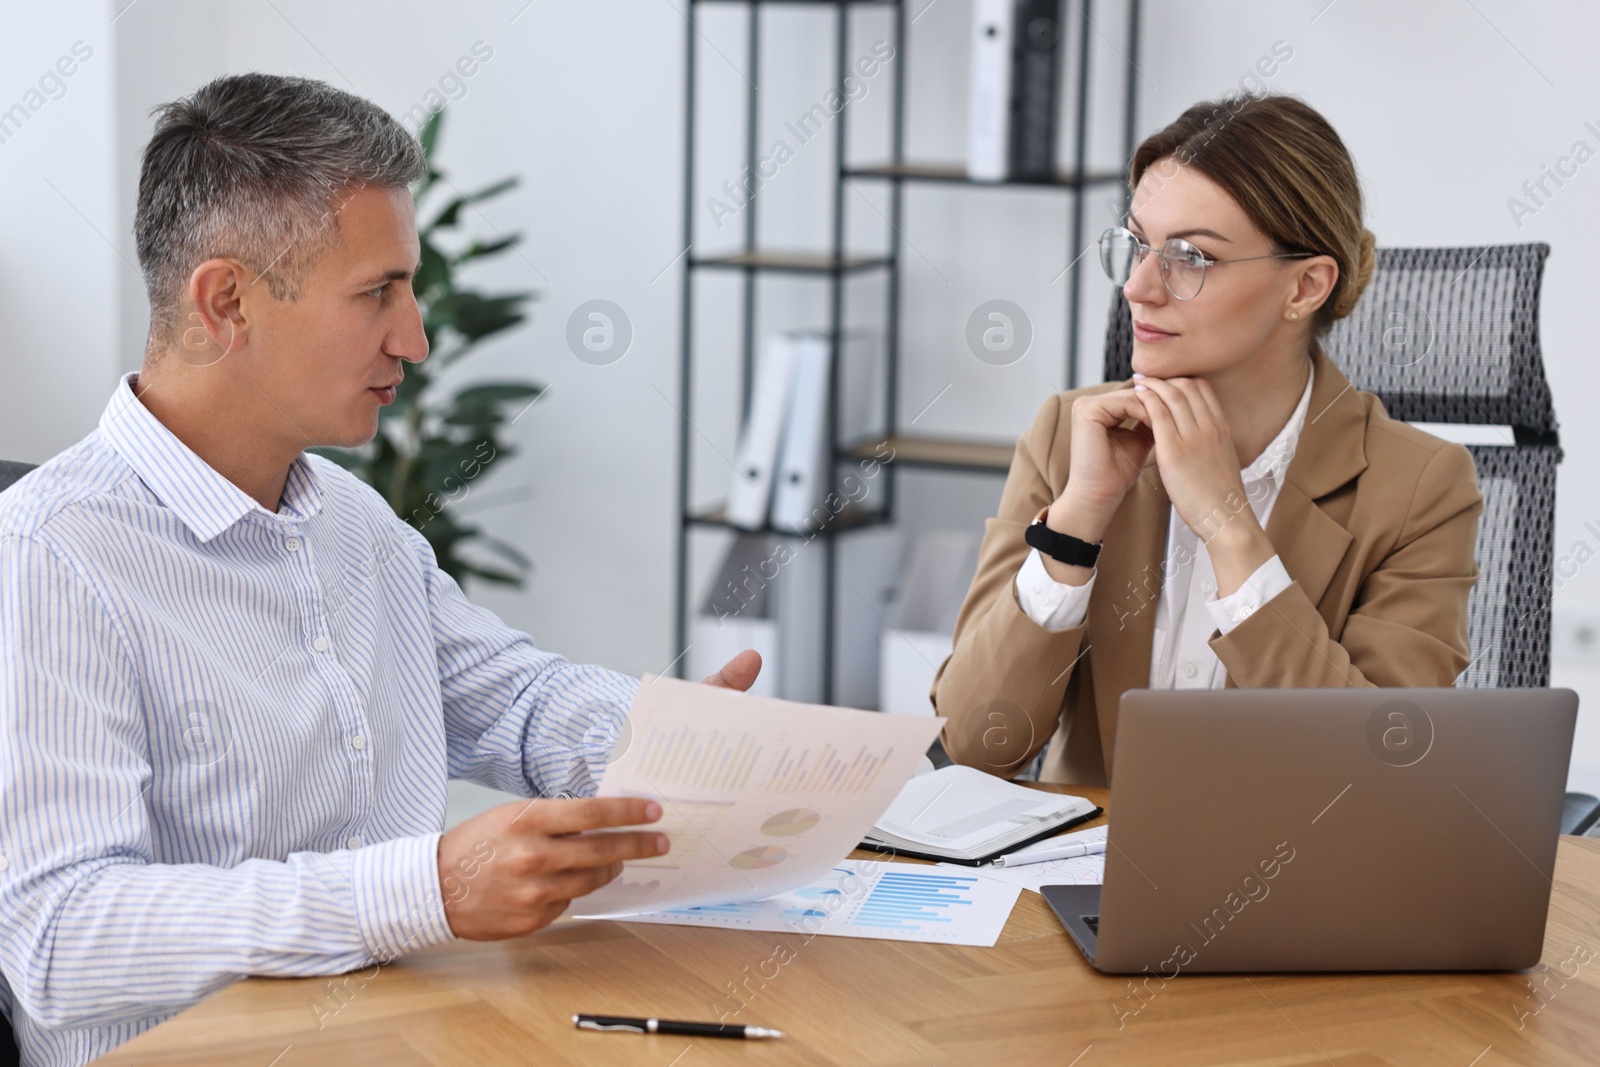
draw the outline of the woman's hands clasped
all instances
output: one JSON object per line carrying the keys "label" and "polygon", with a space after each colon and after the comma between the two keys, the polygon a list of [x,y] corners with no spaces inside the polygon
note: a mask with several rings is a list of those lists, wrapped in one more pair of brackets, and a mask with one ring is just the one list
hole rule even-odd
{"label": "woman's hands clasped", "polygon": [[1163,484],[1179,517],[1205,542],[1224,531],[1235,517],[1247,512],[1256,526],[1247,503],[1238,456],[1231,432],[1211,384],[1204,378],[1157,379],[1136,375],[1135,393],[1142,398],[1156,439],[1156,456]]}
{"label": "woman's hands clasped", "polygon": [[1100,541],[1111,518],[1138,477],[1153,448],[1165,492],[1181,519],[1205,541],[1232,525],[1228,520],[1248,511],[1237,453],[1219,402],[1208,380],[1194,377],[1159,379],[1135,374],[1135,386],[1077,398],[1073,406],[1071,454],[1068,483],[1045,519],[1051,528],[1091,542]]}

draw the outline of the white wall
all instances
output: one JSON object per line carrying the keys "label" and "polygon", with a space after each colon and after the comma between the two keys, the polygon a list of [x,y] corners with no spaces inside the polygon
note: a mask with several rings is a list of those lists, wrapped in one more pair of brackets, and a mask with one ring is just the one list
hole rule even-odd
{"label": "white wall", "polygon": [[0,395],[6,399],[0,417],[0,457],[39,463],[91,430],[111,391],[118,366],[118,302],[114,296],[120,277],[136,275],[133,254],[120,248],[116,210],[117,178],[112,158],[116,142],[115,93],[118,69],[110,0],[82,0],[76,3],[9,6],[0,38],[0,338]]}
{"label": "white wall", "polygon": [[[111,25],[104,4],[7,17],[23,28],[0,41],[0,106],[15,98],[77,37],[94,40],[96,56],[0,153],[0,321],[7,325],[4,374],[12,401],[0,426],[0,454],[39,460],[91,429],[116,369],[136,365],[144,324],[138,279],[40,177],[50,179],[130,260],[133,183],[150,107],[223,72],[261,69],[318,76],[403,112],[479,39],[495,51],[451,109],[441,159],[464,187],[520,173],[524,188],[486,207],[484,226],[527,234],[523,254],[483,268],[485,284],[541,290],[532,325],[469,364],[471,373],[537,376],[554,388],[514,429],[521,453],[481,494],[531,485],[532,498],[484,513],[494,533],[520,543],[539,564],[527,591],[514,595],[481,588],[473,595],[550,647],[633,672],[663,669],[673,658],[671,616],[677,425],[675,409],[681,238],[682,56],[687,0],[507,0],[429,4],[139,0]],[[1270,85],[1303,95],[1339,128],[1364,175],[1371,226],[1385,245],[1441,245],[1546,240],[1554,246],[1544,289],[1544,345],[1568,454],[1559,485],[1558,553],[1572,558],[1556,595],[1562,620],[1600,619],[1600,567],[1576,564],[1580,542],[1600,553],[1584,522],[1600,520],[1600,491],[1591,475],[1600,429],[1577,405],[1600,381],[1590,356],[1588,240],[1600,222],[1600,162],[1590,162],[1519,228],[1505,202],[1582,137],[1598,148],[1600,73],[1584,50],[1600,33],[1600,10],[1577,1],[1379,4],[1370,0],[1242,0],[1225,6],[1146,2],[1138,132],[1151,133],[1195,100],[1223,93],[1279,39],[1295,50]],[[1084,338],[1099,335],[1107,289],[1088,258],[1066,277],[1066,198],[1046,193],[916,188],[907,198],[904,421],[935,400],[916,428],[1001,436],[1018,432],[1062,375],[1065,285],[1084,285]],[[968,2],[906,0],[917,16],[906,57],[911,93],[908,151],[925,159],[961,157]],[[803,111],[826,86],[830,13],[769,5],[773,37],[759,75],[772,120]],[[702,383],[696,496],[715,497],[733,440],[735,305],[708,291],[697,320],[713,362]],[[738,136],[744,73],[743,17],[729,5],[707,5],[700,13],[705,132]],[[811,205],[827,191],[827,146],[810,145],[763,190],[762,225],[792,245],[825,239]],[[978,364],[961,339],[966,316],[980,301],[999,296],[1021,303],[1036,323],[1034,350],[1011,368]],[[998,497],[998,480],[918,477],[905,480],[904,512],[915,526],[977,523]],[[616,301],[633,321],[633,349],[609,368],[579,362],[563,342],[567,315],[593,297]],[[1096,5],[1097,98],[1114,102],[1120,89],[1121,3]],[[760,324],[816,320],[816,293],[794,282],[771,289]],[[1585,712],[1573,782],[1600,791],[1600,716]],[[876,190],[864,182],[848,198],[852,234],[862,243],[883,230]],[[1600,706],[1600,669],[1562,660],[1556,675]],[[1113,114],[1091,126],[1095,161],[1113,165],[1120,138]],[[710,145],[700,161],[709,196],[740,160]],[[890,83],[881,75],[859,107],[863,152]],[[852,57],[883,35],[865,9]],[[1090,204],[1090,236],[1110,221],[1104,196]],[[701,242],[729,239],[701,217]]]}

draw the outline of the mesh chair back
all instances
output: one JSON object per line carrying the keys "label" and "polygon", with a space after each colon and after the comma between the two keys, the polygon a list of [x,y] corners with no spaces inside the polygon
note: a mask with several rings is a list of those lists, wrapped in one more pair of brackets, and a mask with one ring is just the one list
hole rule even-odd
{"label": "mesh chair back", "polygon": [[[1509,426],[1506,445],[1470,445],[1485,505],[1479,524],[1476,554],[1480,575],[1469,602],[1469,637],[1472,660],[1455,684],[1466,687],[1540,687],[1548,685],[1550,666],[1550,611],[1553,562],[1555,468],[1562,458],[1557,424],[1539,342],[1539,295],[1548,244],[1437,249],[1378,249],[1378,266],[1354,313],[1334,325],[1322,345],[1355,387],[1378,394],[1390,416],[1412,422]],[[1120,289],[1113,294],[1104,363],[1105,380],[1124,380],[1131,374],[1132,332],[1129,307]]]}
{"label": "mesh chair back", "polygon": [[33,469],[34,465],[20,462],[0,460],[0,491],[3,491],[29,471]]}

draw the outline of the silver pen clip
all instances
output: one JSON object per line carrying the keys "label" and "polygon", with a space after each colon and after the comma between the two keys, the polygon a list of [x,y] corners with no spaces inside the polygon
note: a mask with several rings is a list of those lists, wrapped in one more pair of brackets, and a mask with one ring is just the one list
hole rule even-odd
{"label": "silver pen clip", "polygon": [[576,1023],[577,1028],[599,1031],[625,1031],[643,1034],[648,1032],[645,1028],[627,1024],[615,1024],[607,1025],[591,1020],[581,1020]]}

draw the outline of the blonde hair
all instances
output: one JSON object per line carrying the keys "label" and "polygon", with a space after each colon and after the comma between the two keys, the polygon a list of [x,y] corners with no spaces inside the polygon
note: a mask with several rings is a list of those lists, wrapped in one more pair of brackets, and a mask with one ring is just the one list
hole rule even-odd
{"label": "blonde hair", "polygon": [[1354,310],[1376,266],[1375,237],[1363,224],[1363,201],[1357,172],[1345,145],[1325,117],[1298,98],[1284,94],[1242,95],[1194,104],[1164,129],[1142,141],[1129,163],[1129,188],[1135,188],[1148,169],[1162,161],[1195,168],[1227,193],[1271,242],[1275,253],[1308,252],[1330,256],[1339,265],[1336,286],[1313,317],[1313,336],[1319,337]]}

